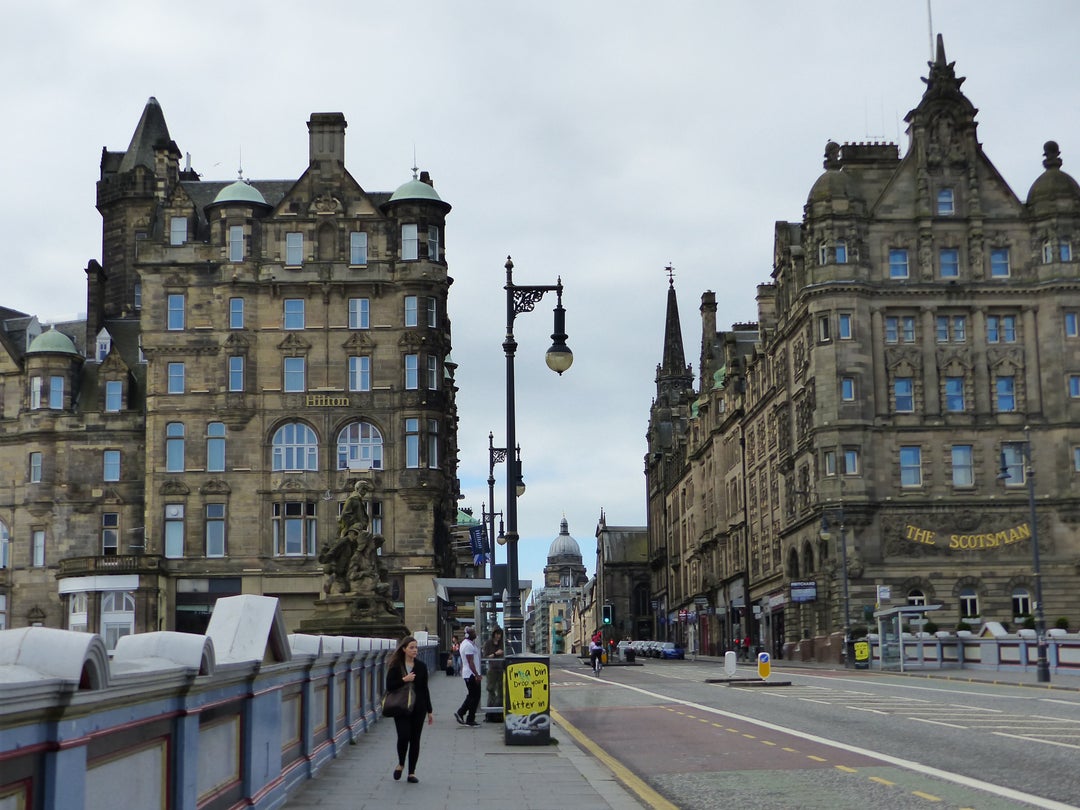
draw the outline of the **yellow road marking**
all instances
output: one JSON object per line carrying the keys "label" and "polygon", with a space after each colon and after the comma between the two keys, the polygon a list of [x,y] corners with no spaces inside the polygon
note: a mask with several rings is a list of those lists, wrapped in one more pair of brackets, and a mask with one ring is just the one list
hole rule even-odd
{"label": "yellow road marking", "polygon": [[741,735],[748,739],[757,739],[755,735],[750,734],[746,733],[744,733]]}
{"label": "yellow road marking", "polygon": [[857,773],[857,770],[853,768],[847,766],[837,765],[836,768],[844,772],[851,773]]}
{"label": "yellow road marking", "polygon": [[896,783],[880,777],[872,776],[868,778],[871,779],[870,780],[884,785],[891,786],[895,786]]}
{"label": "yellow road marking", "polygon": [[771,746],[775,746],[778,745],[774,742],[765,740],[762,740],[761,743],[765,745]]}
{"label": "yellow road marking", "polygon": [[942,798],[924,792],[918,791],[912,791],[913,795],[924,799],[929,801],[938,802],[942,801]]}
{"label": "yellow road marking", "polygon": [[576,740],[575,741],[605,765],[616,777],[625,786],[634,793],[648,806],[654,810],[679,810],[678,806],[666,799],[568,721],[556,709],[551,709],[550,714],[553,720]]}
{"label": "yellow road marking", "polygon": [[822,762],[827,762],[827,759],[813,755],[807,755],[808,757],[809,758],[815,761]]}
{"label": "yellow road marking", "polygon": [[783,747],[782,750],[786,752],[795,753],[799,753],[797,749],[792,748],[788,747]]}

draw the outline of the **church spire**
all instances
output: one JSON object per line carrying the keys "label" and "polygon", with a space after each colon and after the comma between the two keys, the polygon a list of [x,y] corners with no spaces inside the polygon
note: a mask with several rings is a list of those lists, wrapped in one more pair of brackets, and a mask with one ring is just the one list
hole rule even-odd
{"label": "church spire", "polygon": [[667,297],[666,315],[662,361],[658,366],[656,378],[658,399],[675,402],[678,394],[693,386],[693,376],[685,358],[677,298],[674,287],[674,271],[672,265],[664,269],[668,273],[669,287]]}

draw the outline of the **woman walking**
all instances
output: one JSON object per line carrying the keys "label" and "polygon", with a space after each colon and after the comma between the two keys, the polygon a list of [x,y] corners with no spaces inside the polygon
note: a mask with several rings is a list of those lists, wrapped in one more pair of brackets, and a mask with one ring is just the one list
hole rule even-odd
{"label": "woman walking", "polygon": [[416,770],[419,754],[419,745],[425,719],[430,726],[434,719],[428,683],[428,670],[423,661],[417,659],[418,643],[412,635],[402,639],[387,663],[386,688],[388,692],[411,683],[415,694],[415,703],[412,713],[394,718],[397,735],[397,752],[398,764],[393,773],[394,780],[400,780],[408,757],[408,783],[417,783]]}

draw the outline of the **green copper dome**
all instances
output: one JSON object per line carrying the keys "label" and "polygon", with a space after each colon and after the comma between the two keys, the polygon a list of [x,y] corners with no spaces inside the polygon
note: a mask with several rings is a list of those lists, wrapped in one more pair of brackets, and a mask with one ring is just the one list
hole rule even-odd
{"label": "green copper dome", "polygon": [[233,203],[242,203],[262,205],[267,205],[265,198],[258,190],[242,179],[236,181],[221,189],[216,196],[212,204]]}
{"label": "green copper dome", "polygon": [[392,194],[390,202],[409,200],[428,200],[438,202],[443,202],[431,184],[416,179],[412,179],[401,186]]}
{"label": "green copper dome", "polygon": [[62,333],[51,329],[34,339],[27,349],[27,354],[36,353],[47,353],[68,354],[79,356],[79,353],[71,339]]}

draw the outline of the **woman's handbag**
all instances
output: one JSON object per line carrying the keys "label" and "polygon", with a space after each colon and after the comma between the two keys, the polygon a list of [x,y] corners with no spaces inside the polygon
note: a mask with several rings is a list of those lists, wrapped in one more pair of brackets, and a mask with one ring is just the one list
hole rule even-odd
{"label": "woman's handbag", "polygon": [[403,717],[412,713],[415,705],[415,692],[412,684],[408,683],[398,688],[388,692],[384,695],[382,705],[382,715],[386,717]]}

